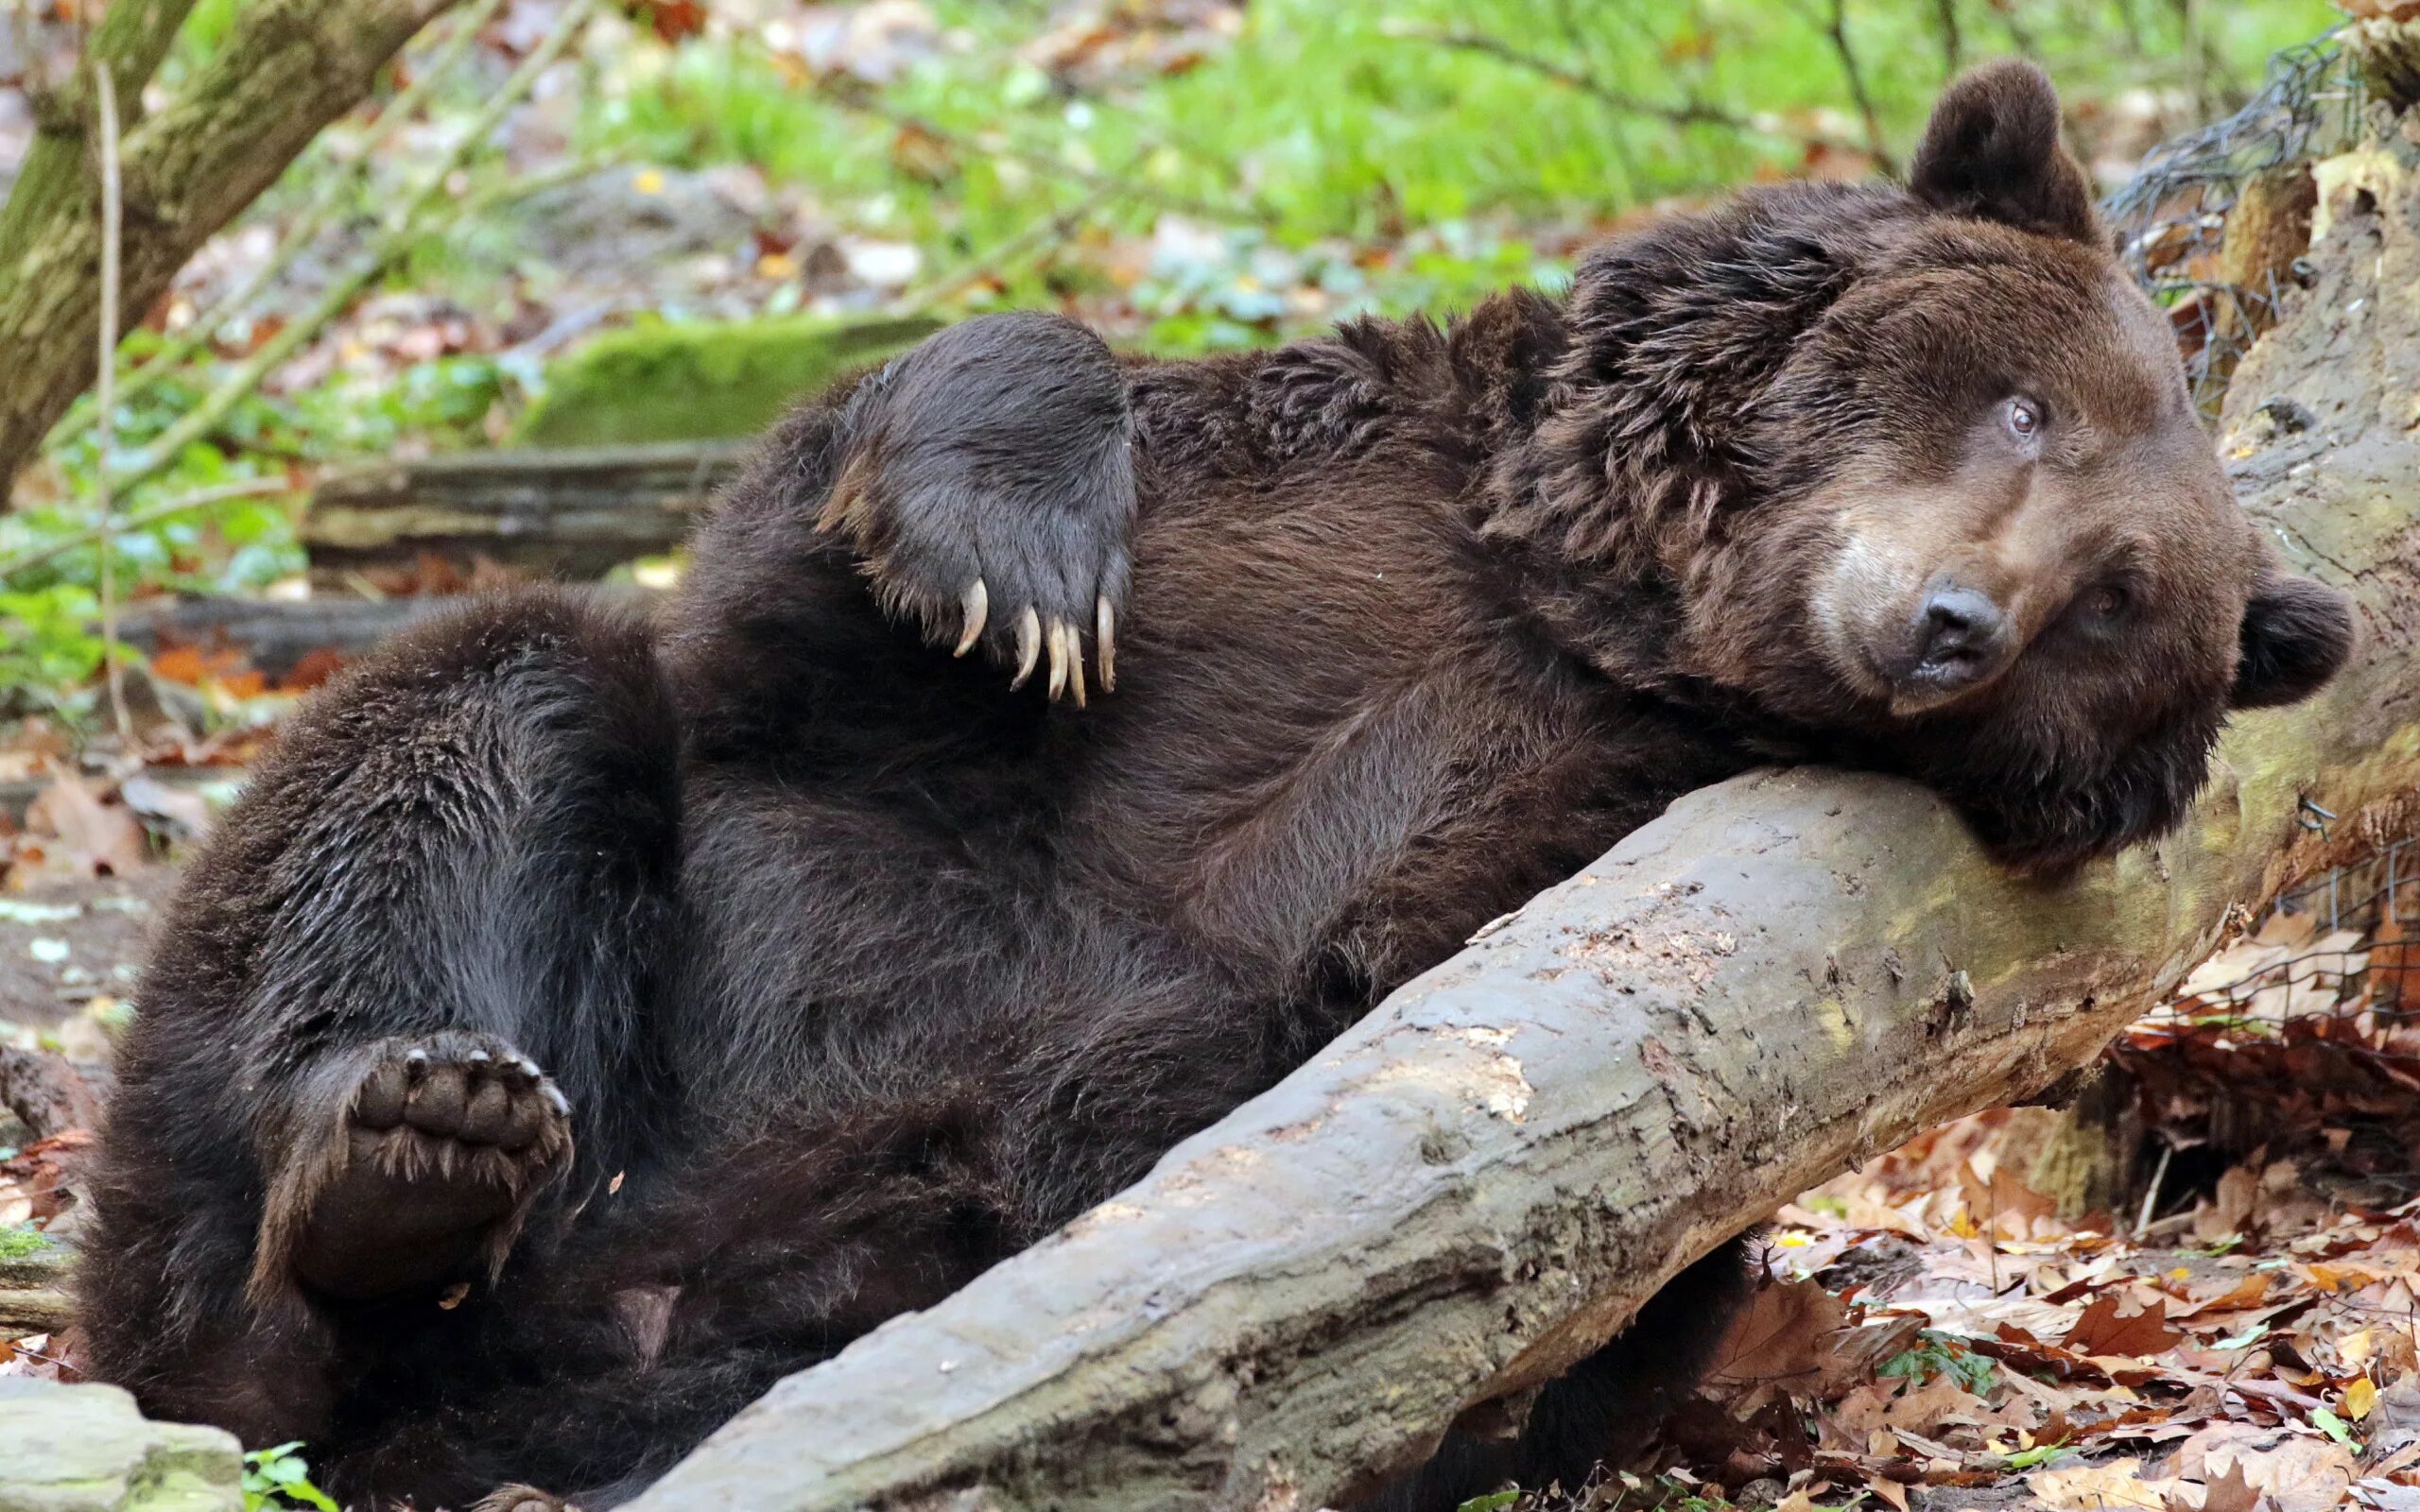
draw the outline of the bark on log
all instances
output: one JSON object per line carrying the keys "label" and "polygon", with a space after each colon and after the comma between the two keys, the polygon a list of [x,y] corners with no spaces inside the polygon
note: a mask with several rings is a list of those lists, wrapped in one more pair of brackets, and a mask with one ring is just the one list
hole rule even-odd
{"label": "bark on log", "polygon": [[[2355,666],[2314,703],[2237,720],[2191,825],[2060,887],[2027,884],[1994,868],[1935,799],[1895,781],[1800,770],[1752,775],[1693,796],[1401,993],[1280,1086],[1171,1152],[1145,1181],[928,1311],[893,1320],[824,1365],[784,1381],[634,1504],[644,1512],[692,1508],[1315,1508],[1419,1458],[1457,1415],[1546,1379],[1603,1341],[1674,1270],[1808,1186],[1939,1121],[2020,1098],[2080,1064],[2290,879],[2406,831],[2420,806],[2420,447],[2406,423],[2420,391],[2420,202],[2399,160],[2363,167],[2377,201],[2338,203],[2322,277],[2238,372],[2227,454],[2240,462],[2246,502],[2298,562],[2359,594],[2367,627]],[[2305,797],[2342,816],[2317,833]]]}
{"label": "bark on log", "polygon": [[148,656],[178,644],[242,650],[250,665],[272,678],[285,678],[304,657],[324,649],[349,660],[393,633],[451,606],[444,597],[406,597],[384,599],[320,597],[297,602],[216,597],[139,600],[122,614],[119,635]]}
{"label": "bark on log", "polygon": [[[162,110],[127,131],[121,157],[125,208],[121,308],[137,314],[150,307],[200,244],[244,209],[328,123],[364,98],[386,60],[453,0],[263,0],[239,10],[215,61]],[[9,370],[0,387],[0,492],[95,374],[100,269],[97,186],[91,172],[46,172],[19,180],[0,222],[14,256],[0,264],[0,349],[9,355]]]}
{"label": "bark on log", "polygon": [[0,1340],[61,1330],[75,1321],[68,1289],[73,1251],[37,1237],[0,1232]]}
{"label": "bark on log", "polygon": [[748,449],[745,442],[700,442],[596,448],[471,453],[363,469],[321,483],[302,529],[315,580],[332,586],[386,569],[415,569],[420,558],[433,555],[467,579],[480,558],[537,577],[591,578],[632,558],[666,552],[680,543],[714,489],[732,474]]}
{"label": "bark on log", "polygon": [[96,1128],[102,1101],[79,1071],[60,1055],[43,1050],[0,1046],[0,1106],[23,1125],[33,1139],[45,1139],[76,1128]]}

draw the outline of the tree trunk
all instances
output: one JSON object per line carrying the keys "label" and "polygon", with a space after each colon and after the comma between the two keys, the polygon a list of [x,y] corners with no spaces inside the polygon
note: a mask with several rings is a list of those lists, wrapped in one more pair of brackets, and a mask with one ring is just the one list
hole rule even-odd
{"label": "tree trunk", "polygon": [[[217,58],[161,112],[126,130],[121,155],[125,215],[121,305],[133,318],[151,306],[197,249],[251,201],[326,125],[366,96],[381,65],[451,0],[261,0],[240,9]],[[15,253],[0,263],[0,352],[7,353],[8,373],[0,382],[0,492],[95,374],[100,268],[97,181],[78,134],[53,129],[61,139],[31,155],[0,219],[0,247]],[[164,18],[176,8],[154,0],[118,0],[110,9],[141,3],[146,15]],[[130,25],[129,33],[165,43],[157,27]],[[139,93],[120,88],[122,102]]]}
{"label": "tree trunk", "polygon": [[94,120],[94,94],[89,71],[97,65],[108,68],[123,115],[121,129],[130,129],[139,118],[143,88],[154,73],[191,8],[192,0],[120,0],[109,6],[87,40],[78,74],[55,93],[35,93],[37,131],[21,164],[9,202],[0,213],[0,267],[11,267],[26,251],[45,207],[78,194],[90,174],[89,150]]}
{"label": "tree trunk", "polygon": [[2420,205],[2404,166],[2377,153],[2346,179],[2313,291],[2290,295],[2288,316],[2238,370],[2226,439],[2248,506],[2299,563],[2358,594],[2367,629],[2347,674],[2311,704],[2237,718],[2189,826],[2056,887],[2015,879],[1988,862],[1938,800],[1899,781],[1806,770],[1754,774],[1696,794],[1407,988],[1278,1087],[1170,1153],[1146,1180],[926,1312],[896,1319],[825,1364],[781,1383],[635,1504],[645,1512],[722,1504],[775,1512],[866,1507],[1305,1509],[1342,1499],[1422,1457],[1458,1415],[1546,1380],[1598,1347],[1675,1270],[1802,1191],[1940,1121],[2021,1098],[2082,1063],[2294,876],[2358,854],[2420,818],[2420,445],[2406,423],[2420,394]]}

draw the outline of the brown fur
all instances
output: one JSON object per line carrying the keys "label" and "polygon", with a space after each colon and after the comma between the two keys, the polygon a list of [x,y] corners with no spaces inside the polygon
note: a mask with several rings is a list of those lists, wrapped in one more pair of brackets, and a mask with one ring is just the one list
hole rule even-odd
{"label": "brown fur", "polygon": [[[553,593],[492,603],[417,632],[311,703],[184,887],[146,985],[111,1121],[85,1294],[95,1366],[157,1412],[225,1422],[256,1442],[301,1436],[343,1493],[462,1501],[517,1480],[611,1505],[771,1381],[953,1287],[1140,1176],[1164,1149],[1270,1084],[1405,980],[1693,788],[1772,759],[1854,761],[1929,782],[2014,862],[2054,870],[2157,833],[2182,813],[2229,705],[2300,696],[2342,662],[2351,627],[2341,597],[2278,573],[2227,497],[2154,317],[2106,255],[2039,74],[2003,64],[1952,91],[1918,160],[1914,187],[1767,189],[1599,249],[1564,296],[1507,293],[1450,324],[1366,321],[1272,352],[1122,367],[1080,328],[1033,316],[973,321],[783,424],[702,532],[682,604],[659,635]],[[420,1291],[346,1302],[274,1263],[319,1210],[286,1184],[325,1148],[383,1040],[475,1032],[535,1057],[572,1102],[570,1172],[542,1190],[502,1275],[450,1310]],[[1604,1353],[1541,1396],[1528,1435],[1509,1447],[1452,1439],[1387,1505],[1448,1504],[1501,1475],[1570,1474],[1683,1390],[1742,1286],[1736,1254],[1694,1269]],[[1068,653],[1099,668],[1116,626],[1117,691],[1077,708]],[[1945,593],[1991,629],[1942,649]],[[1059,676],[1011,685],[1046,641]],[[269,1303],[243,1292],[256,1266],[284,1284]],[[959,660],[977,577],[987,618]]]}

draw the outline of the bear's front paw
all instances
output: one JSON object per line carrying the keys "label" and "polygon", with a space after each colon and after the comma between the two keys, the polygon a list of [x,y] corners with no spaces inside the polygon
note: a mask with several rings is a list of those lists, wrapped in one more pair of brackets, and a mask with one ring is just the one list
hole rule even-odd
{"label": "bear's front paw", "polygon": [[1116,627],[1129,576],[1128,542],[1133,507],[1132,476],[1122,468],[1084,474],[1072,472],[1046,487],[1026,478],[990,489],[974,473],[949,487],[902,487],[887,477],[843,477],[817,523],[852,539],[887,612],[917,623],[927,640],[963,657],[978,648],[1011,673],[1012,689],[1045,670],[1048,697],[1087,701],[1087,641],[1102,692],[1115,688]]}
{"label": "bear's front paw", "polygon": [[572,1152],[568,1100],[527,1057],[493,1037],[450,1031],[424,1039],[388,1040],[347,1091],[319,1147],[297,1151],[294,1166],[279,1183],[264,1224],[263,1263],[287,1254],[295,1276],[317,1292],[356,1301],[432,1291],[482,1263],[491,1273],[501,1264],[537,1195],[567,1169]]}
{"label": "bear's front paw", "polygon": [[1017,314],[976,318],[933,337],[858,389],[842,416],[842,460],[815,523],[849,541],[887,612],[916,624],[927,641],[963,656],[979,646],[1021,686],[1047,661],[1047,694],[1085,702],[1087,635],[1103,691],[1115,687],[1115,627],[1125,604],[1138,492],[1126,385],[1117,362],[1096,334],[1059,317]]}

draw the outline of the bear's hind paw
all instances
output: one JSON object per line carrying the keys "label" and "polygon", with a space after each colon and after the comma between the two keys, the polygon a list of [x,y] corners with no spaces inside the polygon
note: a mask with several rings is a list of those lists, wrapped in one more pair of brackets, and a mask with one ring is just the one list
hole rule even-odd
{"label": "bear's hind paw", "polygon": [[[298,1154],[272,1194],[258,1252],[263,1268],[285,1264],[311,1289],[331,1296],[359,1301],[434,1290],[480,1263],[492,1274],[507,1256],[536,1196],[568,1168],[572,1148],[568,1100],[527,1057],[492,1037],[452,1032],[419,1040],[389,1040],[376,1047],[369,1068],[346,1092],[319,1149]],[[275,1279],[256,1272],[255,1288]]]}

